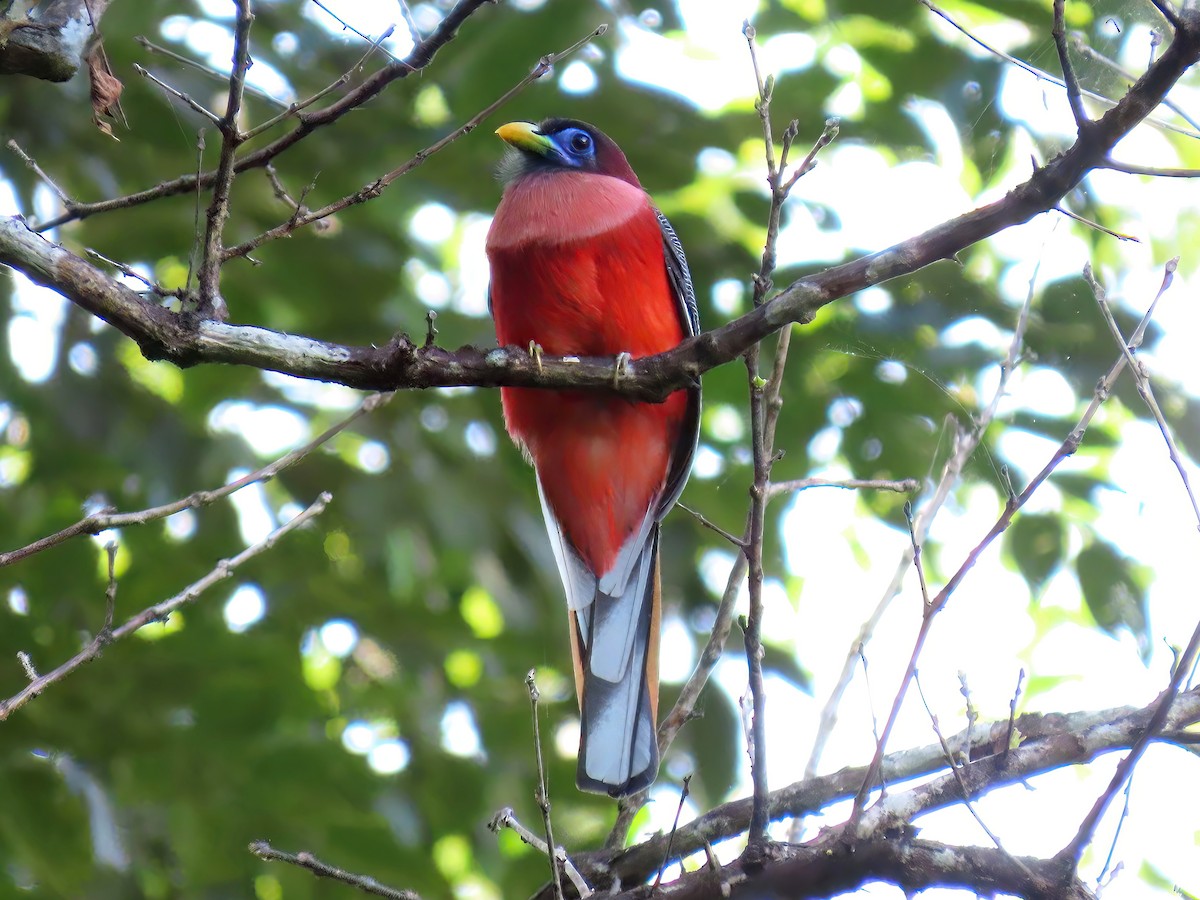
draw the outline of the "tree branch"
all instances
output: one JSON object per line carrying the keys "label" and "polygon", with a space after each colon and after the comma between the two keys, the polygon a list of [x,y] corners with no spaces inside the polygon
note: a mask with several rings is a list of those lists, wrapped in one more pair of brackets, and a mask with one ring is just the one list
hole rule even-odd
{"label": "tree branch", "polygon": [[[1001,199],[950,220],[890,248],[797,280],[774,298],[724,326],[688,340],[672,351],[629,361],[615,386],[613,360],[543,357],[534,361],[524,349],[446,351],[437,347],[419,347],[403,334],[381,347],[346,346],[262,329],[201,320],[144,303],[134,292],[70,252],[35,235],[19,217],[0,218],[0,262],[21,270],[37,283],[52,288],[133,338],[148,359],[165,359],[181,366],[215,362],[240,364],[367,389],[406,389],[456,385],[492,387],[502,385],[606,390],[642,400],[658,400],[696,381],[703,372],[736,358],[756,342],[791,322],[808,323],[820,308],[840,298],[955,255],[980,240],[1051,209],[1092,169],[1106,165],[1113,146],[1156,107],[1183,73],[1200,59],[1200,9],[1180,12],[1183,23],[1169,47],[1117,105],[1093,123],[1076,142]],[[379,74],[332,106],[302,119],[295,132],[235,163],[235,172],[267,162],[300,136],[331,122],[384,87]],[[443,23],[435,37],[454,25],[485,0],[463,0]],[[162,196],[195,188],[195,175],[156,188]]]}
{"label": "tree branch", "polygon": [[[1066,713],[1027,713],[1016,718],[1013,726],[1022,737],[1021,747],[1008,750],[1010,724],[1007,719],[973,727],[945,738],[956,758],[970,754],[969,762],[960,769],[960,776],[974,797],[1062,766],[1087,763],[1106,753],[1130,747],[1146,728],[1158,703],[1157,699],[1147,706]],[[947,774],[910,790],[895,793],[864,813],[860,833],[864,841],[870,842],[911,824],[914,817],[961,802],[962,790],[955,774]],[[611,849],[573,855],[575,863],[600,893],[617,878],[625,885],[649,879],[662,863],[670,836],[663,834],[623,851]],[[857,766],[796,782],[769,794],[769,812],[772,820],[815,813],[832,803],[852,797],[864,779],[866,767]],[[677,861],[711,844],[746,832],[753,802],[747,797],[721,805],[683,826],[674,833],[670,862]],[[946,770],[946,758],[941,742],[888,754],[881,765],[882,776],[893,783]],[[1200,686],[1176,696],[1158,741],[1170,741],[1167,736],[1200,721]]]}
{"label": "tree branch", "polygon": [[[488,4],[491,0],[461,0],[446,15],[432,34],[414,48],[405,60],[385,66],[332,104],[317,111],[299,116],[299,123],[293,130],[267,145],[236,159],[233,165],[233,173],[238,174],[250,169],[264,166],[292,146],[319,129],[334,123],[347,113],[361,106],[379,94],[392,82],[427,67],[439,49],[455,37],[460,26],[481,7]],[[77,203],[61,214],[36,225],[39,232],[108,211],[130,208],[161,198],[194,192],[198,188],[209,188],[217,181],[216,170],[198,174],[187,174],[137,193],[95,203]]]}
{"label": "tree branch", "polygon": [[[332,497],[327,493],[322,493],[311,505],[288,522],[273,531],[261,541],[248,547],[232,558],[222,560],[207,574],[174,596],[143,610],[130,618],[117,628],[109,630],[110,619],[84,649],[49,673],[35,678],[20,692],[6,700],[0,701],[0,722],[4,721],[15,711],[39,695],[48,687],[60,681],[86,663],[98,657],[108,644],[129,636],[146,625],[158,621],[163,621],[175,610],[195,600],[207,589],[228,578],[244,563],[270,549],[282,538],[323,512]],[[115,595],[115,588],[110,584],[111,589]]]}
{"label": "tree branch", "polygon": [[25,4],[17,4],[0,17],[0,75],[19,74],[54,82],[70,81],[82,64],[85,50],[96,26],[109,4],[109,0],[52,0],[41,4],[36,17],[21,21],[9,17]]}

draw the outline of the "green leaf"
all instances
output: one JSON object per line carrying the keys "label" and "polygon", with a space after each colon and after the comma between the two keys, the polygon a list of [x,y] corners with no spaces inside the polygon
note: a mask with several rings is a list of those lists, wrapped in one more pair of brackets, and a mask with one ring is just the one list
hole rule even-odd
{"label": "green leaf", "polygon": [[1080,552],[1074,563],[1087,607],[1099,626],[1112,635],[1123,628],[1133,633],[1146,648],[1150,638],[1147,629],[1145,589],[1132,561],[1111,545],[1101,540],[1096,540]]}
{"label": "green leaf", "polygon": [[1008,554],[1034,593],[1038,593],[1048,579],[1061,565],[1066,550],[1064,524],[1060,516],[1048,514],[1034,514],[1017,517],[1008,531],[1006,541]]}

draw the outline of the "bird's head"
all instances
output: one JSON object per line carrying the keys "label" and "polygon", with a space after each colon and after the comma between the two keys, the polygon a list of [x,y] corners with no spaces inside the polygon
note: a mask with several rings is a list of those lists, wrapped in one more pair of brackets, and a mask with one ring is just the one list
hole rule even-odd
{"label": "bird's head", "polygon": [[511,147],[499,168],[499,177],[506,183],[527,175],[568,171],[588,172],[618,178],[640,188],[640,183],[619,147],[605,134],[589,124],[565,118],[549,118],[540,123],[514,122],[501,126],[495,133]]}

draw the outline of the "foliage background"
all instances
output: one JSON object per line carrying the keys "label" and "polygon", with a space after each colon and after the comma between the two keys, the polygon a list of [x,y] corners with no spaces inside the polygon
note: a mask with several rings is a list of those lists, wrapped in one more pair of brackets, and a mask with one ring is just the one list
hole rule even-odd
{"label": "foliage background", "polygon": [[[489,835],[484,822],[503,805],[533,818],[531,738],[524,672],[538,666],[551,736],[575,721],[559,586],[544,538],[531,474],[505,438],[495,395],[470,389],[404,394],[242,504],[217,503],[165,528],[161,522],[120,534],[118,620],[172,594],[259,536],[262,522],[329,489],[335,501],[313,528],[291,537],[164,626],[122,644],[0,725],[0,895],[101,897],[342,896],[346,890],[252,858],[245,845],[262,837],[431,896],[513,896],[540,884],[546,865],[509,835]],[[757,117],[747,98],[711,109],[619,74],[620,48],[645,31],[703,56],[679,12],[647,5],[524,1],[481,10],[430,67],[280,158],[278,175],[295,196],[311,182],[314,204],[350,193],[430,144],[522,77],[540,56],[569,44],[606,19],[620,26],[583,57],[599,83],[586,94],[564,92],[556,73],[368,204],[338,215],[332,227],[268,245],[225,269],[222,287],[235,320],[342,342],[382,344],[397,330],[422,333],[426,309],[436,307],[440,343],[488,345],[494,338],[484,309],[481,236],[500,193],[491,173],[501,149],[488,131],[506,120],[566,114],[598,124],[620,144],[686,245],[706,324],[740,312],[748,293],[731,288],[757,267],[766,212]],[[134,510],[219,484],[319,432],[356,402],[352,392],[217,365],[184,371],[141,359],[133,345],[73,307],[6,277],[0,321],[10,338],[0,363],[0,548],[13,549],[76,519],[89,497]],[[1009,261],[987,244],[886,288],[891,303],[838,302],[794,335],[776,479],[801,478],[831,463],[813,437],[837,432],[833,465],[858,477],[924,477],[945,454],[945,416],[968,417],[1001,354],[987,342],[938,340],[954,324],[978,318],[1009,334],[1016,306],[998,287]],[[996,104],[1005,70],[996,59],[951,40],[922,5],[898,0],[784,0],[750,5],[760,36],[808,35],[814,54],[778,80],[774,109],[815,139],[839,91],[861,91],[860,108],[845,116],[836,151],[869,150],[889,166],[935,159],[937,148],[908,105],[914,98],[941,104],[963,143],[962,189],[975,198],[1024,174],[1030,147],[1046,159],[1062,141],[1027,126]],[[229,34],[231,5],[150,1],[114,4],[103,20],[106,53],[126,87],[118,144],[95,129],[82,78],[61,86],[8,77],[0,91],[0,126],[76,199],[117,196],[196,169],[196,117],[131,70],[139,62],[208,103],[222,84],[147,54],[136,34],[194,56]],[[1146,592],[1154,576],[1096,531],[1093,507],[1123,426],[1144,411],[1125,384],[1088,441],[1088,465],[1055,478],[1060,502],[1017,522],[1003,552],[1026,580],[1037,635],[1062,622],[1136,635],[1135,654],[1165,637],[1146,622]],[[101,545],[84,538],[0,573],[0,697],[21,689],[20,649],[44,670],[73,654],[101,623],[105,580]],[[352,68],[364,49],[311,3],[261,2],[253,32],[255,63],[275,69],[297,97],[307,97]],[[57,239],[145,269],[169,286],[182,282],[194,233],[195,197],[178,197],[72,224]],[[705,471],[691,480],[684,502],[732,530],[740,530],[749,478],[743,371],[730,365],[705,377]],[[1085,400],[1116,353],[1085,284],[1060,273],[1040,291],[1027,346]],[[734,696],[710,684],[702,718],[685,728],[659,779],[668,788],[694,769],[694,804],[704,809],[735,791],[744,758]],[[664,578],[677,649],[703,642],[717,598],[709,572],[726,548],[686,514],[673,513],[666,530]],[[978,25],[1004,27],[1009,52],[1054,71],[1047,2],[945,3]],[[1004,497],[1002,466],[1032,474],[999,440],[1008,428],[1061,441],[1077,416],[1014,410],[967,473],[959,497]],[[614,817],[610,802],[573,791],[573,756],[549,754],[559,836],[570,848],[599,845]],[[288,217],[261,171],[236,181],[227,244],[248,238]],[[820,618],[829,599],[805,596],[806,571],[787,568],[781,503],[772,508],[766,562],[801,624]],[[810,218],[839,251],[780,269],[777,284],[865,249],[846,240],[837,204],[808,199],[802,182],[789,215]],[[1148,3],[1070,3],[1071,24],[1114,53],[1124,41],[1104,23],[1115,18],[1132,34],[1152,19]],[[408,756],[402,771],[383,775],[342,745],[347,725],[368,722],[376,741]],[[0,170],[23,213],[48,212],[53,198],[13,155],[2,156]],[[780,679],[806,689],[810,678],[793,633],[772,632],[768,666]],[[1044,585],[1079,568],[1085,603],[1054,616],[1037,614]],[[1102,273],[1130,267],[1113,238],[1067,223]],[[242,631],[230,629],[225,602],[241,584],[259,589],[266,613]],[[1167,383],[1169,415],[1189,449],[1200,445],[1195,399]],[[1147,269],[1195,241],[1195,215],[1140,249]],[[902,497],[862,494],[854,514],[903,530]],[[1118,229],[1127,214],[1084,189],[1071,198],[1074,210]],[[347,657],[333,655],[318,636],[330,619],[351,622],[359,641]],[[18,365],[40,328],[54,336],[45,378]],[[1114,94],[1122,86],[1099,66],[1083,67],[1088,86]],[[1164,133],[1182,164],[1197,164],[1197,144]],[[836,522],[826,539],[857,542],[857,525]],[[725,76],[753,90],[748,66],[740,63]],[[273,116],[276,107],[248,98],[251,119]],[[205,167],[217,159],[210,129]]]}

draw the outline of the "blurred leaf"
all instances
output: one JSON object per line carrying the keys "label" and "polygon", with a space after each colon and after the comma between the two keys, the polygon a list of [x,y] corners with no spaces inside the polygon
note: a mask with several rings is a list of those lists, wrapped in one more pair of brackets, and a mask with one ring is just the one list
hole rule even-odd
{"label": "blurred leaf", "polygon": [[1019,515],[1007,531],[1006,542],[1008,554],[1034,593],[1039,593],[1046,581],[1062,562],[1066,548],[1063,524],[1059,516],[1047,514]]}
{"label": "blurred leaf", "polygon": [[1132,561],[1110,544],[1096,540],[1080,552],[1075,561],[1075,567],[1087,606],[1099,626],[1111,634],[1122,628],[1128,629],[1139,641],[1145,653],[1150,638],[1147,629],[1145,589]]}

